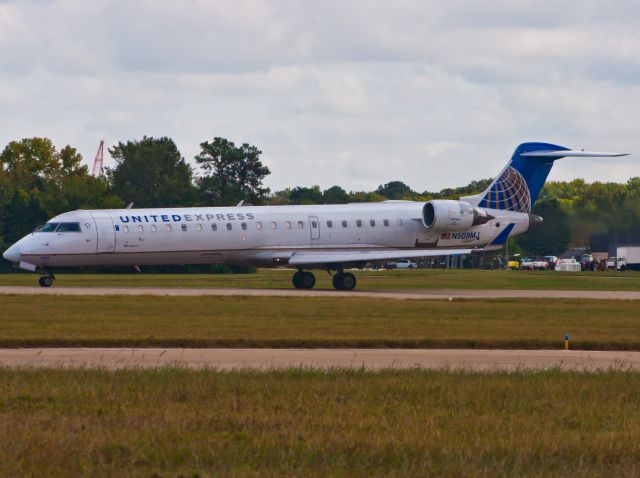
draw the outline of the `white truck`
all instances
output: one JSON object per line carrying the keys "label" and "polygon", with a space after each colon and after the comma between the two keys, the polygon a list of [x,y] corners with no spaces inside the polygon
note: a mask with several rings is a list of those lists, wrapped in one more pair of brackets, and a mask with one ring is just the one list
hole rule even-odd
{"label": "white truck", "polygon": [[626,258],[625,259],[627,269],[640,270],[640,246],[627,246],[623,247],[617,247],[618,256]]}
{"label": "white truck", "polygon": [[617,264],[617,270],[620,271],[625,271],[627,268],[627,262],[625,258],[623,257],[609,257],[607,261],[607,269],[615,269]]}

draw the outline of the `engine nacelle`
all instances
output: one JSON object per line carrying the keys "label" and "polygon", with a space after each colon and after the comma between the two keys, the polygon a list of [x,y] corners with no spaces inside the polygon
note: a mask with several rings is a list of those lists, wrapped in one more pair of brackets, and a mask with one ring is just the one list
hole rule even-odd
{"label": "engine nacelle", "polygon": [[468,203],[462,201],[450,200],[433,200],[428,202],[423,206],[422,215],[423,225],[430,230],[446,232],[467,230],[471,227],[483,224],[494,218],[483,209],[473,207]]}

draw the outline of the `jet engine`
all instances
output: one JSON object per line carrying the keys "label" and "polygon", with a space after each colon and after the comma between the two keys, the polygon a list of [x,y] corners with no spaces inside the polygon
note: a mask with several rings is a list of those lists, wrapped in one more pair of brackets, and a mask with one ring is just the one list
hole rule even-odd
{"label": "jet engine", "polygon": [[425,227],[432,230],[442,232],[451,232],[467,230],[471,227],[483,224],[494,218],[483,209],[474,207],[467,203],[462,201],[450,200],[433,200],[428,202],[423,206],[422,213],[422,220]]}

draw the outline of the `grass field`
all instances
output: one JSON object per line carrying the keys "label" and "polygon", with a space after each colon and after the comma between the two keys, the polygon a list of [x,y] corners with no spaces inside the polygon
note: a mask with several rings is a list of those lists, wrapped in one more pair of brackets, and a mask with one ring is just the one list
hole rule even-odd
{"label": "grass field", "polygon": [[197,347],[227,346],[242,347],[437,347],[510,348],[562,348],[564,334],[569,332],[572,348],[595,349],[640,350],[640,304],[636,301],[599,301],[522,299],[442,301],[438,300],[406,301],[365,298],[228,297],[44,296],[0,296],[0,346],[174,346]]}
{"label": "grass field", "polygon": [[[446,270],[442,269],[428,270],[354,271],[358,280],[358,290],[402,289],[544,289],[587,290],[640,290],[640,273],[628,270],[623,273],[607,272],[564,273],[556,272],[524,271]],[[123,274],[58,274],[54,287],[79,286],[91,287],[98,286],[204,288],[229,287],[252,288],[292,288],[291,281],[292,271],[261,269],[255,274]],[[37,274],[0,274],[0,285],[37,285]],[[315,271],[317,282],[316,288],[332,289],[330,278],[324,271]]]}
{"label": "grass field", "polygon": [[319,371],[221,372],[160,369],[151,371],[55,370],[0,370],[0,476],[10,476],[366,476],[636,476],[640,465],[640,374],[614,371],[589,374],[552,371],[508,374],[435,371]]}

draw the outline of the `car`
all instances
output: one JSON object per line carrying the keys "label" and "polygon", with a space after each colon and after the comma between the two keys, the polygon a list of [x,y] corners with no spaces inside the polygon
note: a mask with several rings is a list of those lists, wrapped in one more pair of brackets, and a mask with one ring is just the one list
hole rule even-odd
{"label": "car", "polygon": [[627,268],[626,259],[622,257],[610,257],[607,261],[607,269],[614,269],[616,266],[616,261],[617,263],[617,270],[620,271],[625,271]]}
{"label": "car", "polygon": [[520,268],[526,270],[549,270],[549,262],[542,260],[534,260],[530,258],[523,258],[521,261]]}
{"label": "car", "polygon": [[403,259],[396,262],[395,263],[395,268],[400,269],[410,269],[417,268],[417,264],[406,259]]}

